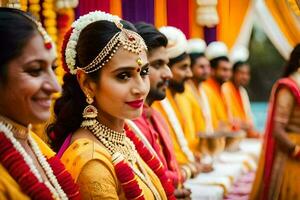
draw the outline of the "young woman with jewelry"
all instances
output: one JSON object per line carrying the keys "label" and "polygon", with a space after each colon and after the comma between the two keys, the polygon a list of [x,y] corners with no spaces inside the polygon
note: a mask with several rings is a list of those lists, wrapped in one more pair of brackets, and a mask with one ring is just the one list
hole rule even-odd
{"label": "young woman with jewelry", "polygon": [[79,185],[83,199],[145,199],[149,200],[174,199],[172,181],[167,178],[164,167],[160,161],[148,151],[144,145],[125,124],[125,119],[133,119],[141,115],[144,101],[149,91],[149,81],[148,74],[149,66],[146,53],[147,48],[142,38],[130,27],[128,22],[122,21],[118,17],[99,11],[95,11],[81,17],[73,23],[71,30],[66,34],[62,52],[66,73],[64,80],[62,96],[56,102],[54,108],[56,120],[48,128],[48,134],[52,142],[53,148],[59,152],[65,165]]}
{"label": "young woman with jewelry", "polygon": [[41,24],[25,12],[16,9],[8,8],[0,8],[0,95],[1,93],[0,103],[0,199],[19,200],[35,199],[54,200],[80,199],[79,189],[60,161],[55,155],[53,151],[37,136],[30,130],[31,126],[36,124],[43,123],[50,117],[50,111],[51,99],[54,93],[59,91],[60,87],[57,82],[54,71],[56,59],[55,49],[51,40],[43,28]]}

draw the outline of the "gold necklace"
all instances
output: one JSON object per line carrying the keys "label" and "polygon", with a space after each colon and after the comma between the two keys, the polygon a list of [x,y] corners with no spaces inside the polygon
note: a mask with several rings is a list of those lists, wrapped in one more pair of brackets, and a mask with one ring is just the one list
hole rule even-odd
{"label": "gold necklace", "polygon": [[113,155],[117,152],[121,153],[124,157],[125,160],[129,162],[134,163],[136,162],[136,156],[131,152],[136,152],[135,147],[133,143],[127,138],[125,134],[125,130],[124,129],[122,133],[112,130],[99,122],[99,121],[95,120],[93,124],[87,125],[82,124],[81,127],[90,130],[105,147],[109,152],[112,156]]}
{"label": "gold necklace", "polygon": [[28,127],[26,127],[17,123],[2,115],[0,115],[0,121],[13,132],[14,137],[17,139],[23,139],[23,140],[28,138],[28,133],[30,132],[31,128],[31,124],[28,125]]}
{"label": "gold necklace", "polygon": [[[94,123],[89,123],[87,124],[82,122],[81,127],[87,129],[92,132],[103,145],[109,151],[110,155],[114,155],[116,153],[121,153],[124,157],[124,158],[129,164],[134,173],[141,179],[150,190],[154,196],[156,200],[160,200],[161,198],[159,194],[149,177],[147,172],[142,165],[142,164],[137,158],[138,154],[133,143],[126,135],[124,129],[121,133],[113,130],[102,124],[97,120],[95,120]],[[134,167],[136,163],[140,171]]]}

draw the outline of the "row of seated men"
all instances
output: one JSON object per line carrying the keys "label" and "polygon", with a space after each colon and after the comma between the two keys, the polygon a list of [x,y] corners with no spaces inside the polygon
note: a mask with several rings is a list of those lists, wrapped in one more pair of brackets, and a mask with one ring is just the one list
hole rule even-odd
{"label": "row of seated men", "polygon": [[136,27],[138,32],[144,39],[149,49],[148,58],[150,65],[150,90],[145,103],[141,117],[132,121],[127,121],[131,128],[137,133],[144,142],[161,160],[168,169],[168,174],[174,181],[174,185],[180,185],[187,179],[195,177],[199,172],[208,172],[212,170],[212,166],[201,163],[201,154],[199,146],[199,135],[214,134],[225,132],[233,133],[237,131],[244,131],[248,137],[258,137],[259,135],[254,129],[249,99],[245,87],[250,79],[250,69],[247,63],[248,53],[244,47],[238,47],[230,56],[225,44],[221,42],[213,42],[207,46],[202,39],[192,39],[188,40],[182,31],[174,27],[163,27],[158,30],[152,25],[140,22]]}

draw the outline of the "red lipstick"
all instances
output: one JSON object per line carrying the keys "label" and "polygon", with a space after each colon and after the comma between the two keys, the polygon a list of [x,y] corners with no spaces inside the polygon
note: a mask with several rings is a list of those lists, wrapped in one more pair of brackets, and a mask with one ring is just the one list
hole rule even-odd
{"label": "red lipstick", "polygon": [[142,98],[141,100],[137,100],[129,102],[127,102],[125,103],[132,107],[137,109],[138,108],[142,107],[144,102],[144,101]]}

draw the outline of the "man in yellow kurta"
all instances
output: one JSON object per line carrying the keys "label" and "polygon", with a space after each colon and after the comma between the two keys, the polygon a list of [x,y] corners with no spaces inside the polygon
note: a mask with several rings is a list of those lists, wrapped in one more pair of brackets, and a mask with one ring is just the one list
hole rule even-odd
{"label": "man in yellow kurta", "polygon": [[234,63],[233,68],[233,76],[231,80],[227,82],[222,85],[222,90],[227,108],[230,120],[235,122],[239,127],[247,132],[247,137],[257,137],[260,135],[254,129],[251,109],[248,94],[245,88],[248,84],[250,80],[250,69],[249,65],[245,62],[248,58],[248,51],[245,49],[238,49],[233,52],[232,59]]}
{"label": "man in yellow kurta", "polygon": [[229,122],[228,113],[225,102],[224,101],[224,97],[221,91],[221,85],[230,79],[232,75],[232,66],[229,60],[228,56],[228,52],[227,48],[225,44],[221,42],[212,42],[207,48],[205,53],[207,57],[210,61],[211,69],[211,77],[203,83],[203,88],[207,95],[211,111],[212,120],[213,126],[216,131],[223,130],[221,131],[231,130],[233,125]]}
{"label": "man in yellow kurta", "polygon": [[185,85],[185,91],[181,94],[177,94],[175,98],[178,104],[183,115],[188,119],[186,123],[189,123],[191,127],[191,131],[185,135],[190,147],[193,152],[198,152],[198,133],[204,133],[213,132],[213,127],[212,125],[210,108],[208,102],[208,98],[202,87],[201,83],[207,79],[210,73],[210,64],[204,53],[206,47],[206,43],[200,39],[190,39],[188,42],[188,47],[187,51],[189,54],[191,61],[191,69],[193,73],[192,79],[187,81]]}
{"label": "man in yellow kurta", "polygon": [[168,38],[167,53],[170,60],[169,65],[173,75],[172,79],[169,82],[169,87],[166,92],[166,98],[162,101],[153,103],[153,107],[162,113],[162,114],[168,123],[170,130],[176,156],[177,159],[180,165],[184,165],[196,161],[193,154],[189,147],[184,134],[184,128],[185,120],[182,116],[179,110],[174,98],[177,93],[182,93],[184,90],[184,84],[188,79],[192,77],[192,73],[190,69],[190,59],[186,51],[187,45],[187,41],[185,35],[178,29],[174,27],[163,27],[159,30]]}

